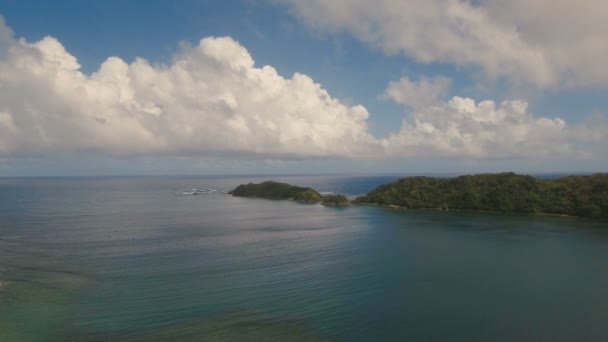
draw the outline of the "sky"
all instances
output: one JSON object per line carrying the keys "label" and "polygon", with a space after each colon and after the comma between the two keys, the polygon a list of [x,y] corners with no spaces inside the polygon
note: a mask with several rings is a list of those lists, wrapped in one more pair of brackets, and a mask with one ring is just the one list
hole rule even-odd
{"label": "sky", "polygon": [[1,0],[0,11],[0,176],[340,173],[364,173],[605,172],[608,167],[608,66],[608,3],[595,1],[535,0],[381,0],[373,2],[361,0],[125,1],[59,1]]}

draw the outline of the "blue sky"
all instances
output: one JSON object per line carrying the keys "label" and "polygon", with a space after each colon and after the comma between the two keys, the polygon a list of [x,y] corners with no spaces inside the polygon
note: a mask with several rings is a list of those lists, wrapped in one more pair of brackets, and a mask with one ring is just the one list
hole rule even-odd
{"label": "blue sky", "polygon": [[[384,90],[387,80],[400,77],[402,70],[416,71],[417,65],[410,65],[401,57],[387,57],[366,47],[346,35],[334,37],[317,34],[304,27],[281,6],[271,6],[249,1],[146,1],[146,7],[135,1],[128,2],[114,1],[61,1],[57,2],[15,1],[8,0],[8,5],[1,12],[17,35],[35,41],[48,35],[58,38],[73,55],[77,56],[85,72],[94,72],[108,56],[119,56],[129,62],[140,56],[156,62],[169,62],[182,41],[194,44],[204,37],[213,36],[231,36],[249,50],[258,65],[273,65],[282,75],[289,76],[296,72],[303,72],[324,86],[336,97],[364,104],[374,112],[381,112],[384,120],[373,120],[372,128],[376,134],[385,133],[401,121],[402,108],[377,98]],[[361,66],[365,66],[365,72],[361,72]],[[444,71],[454,72],[448,67]],[[34,6],[40,10],[31,11]]]}
{"label": "blue sky", "polygon": [[[350,130],[327,141],[306,133],[304,138],[314,142],[289,145],[289,137],[263,143],[285,146],[248,149],[263,132],[248,125],[252,137],[236,148],[228,141],[219,148],[193,138],[190,147],[164,145],[175,134],[151,130],[149,121],[142,125],[151,135],[163,137],[163,149],[147,146],[123,153],[119,147],[82,146],[82,141],[58,142],[67,128],[58,131],[47,121],[20,120],[27,115],[18,108],[49,107],[46,103],[34,103],[27,88],[17,89],[15,78],[0,79],[0,85],[11,86],[24,98],[0,98],[0,111],[13,122],[12,140],[2,141],[6,146],[0,157],[0,175],[229,173],[420,172],[475,172],[513,170],[524,172],[555,171],[603,171],[608,165],[604,152],[592,150],[602,143],[603,114],[608,114],[607,79],[593,70],[595,57],[602,52],[601,48],[580,52],[590,57],[582,63],[569,54],[551,61],[553,51],[574,48],[571,41],[560,43],[559,12],[553,21],[534,23],[501,13],[518,12],[521,8],[498,9],[492,1],[466,4],[459,13],[458,22],[472,21],[461,28],[432,22],[447,14],[452,19],[451,1],[430,1],[436,5],[427,8],[420,1],[386,2],[380,10],[368,10],[364,2],[350,0],[338,7],[315,1],[294,3],[289,1],[145,1],[62,1],[49,2],[6,0],[0,3],[0,13],[13,34],[8,47],[35,43],[50,35],[80,64],[79,72],[90,78],[110,56],[117,56],[129,66],[139,56],[160,70],[186,54],[183,45],[197,46],[204,37],[229,37],[252,56],[256,68],[271,65],[282,78],[289,79],[297,72],[306,75],[340,103],[340,117],[323,125],[349,126],[348,116],[358,111],[352,107],[362,104],[368,114],[362,129],[357,121],[356,139]],[[306,129],[317,130],[315,123],[338,110],[324,102],[313,109],[300,109],[296,103],[286,109],[306,121]],[[498,116],[475,107],[468,117],[452,122],[466,104],[450,102],[455,96],[476,101],[493,101]],[[481,41],[480,31],[510,37],[510,26],[521,28],[510,47]],[[415,37],[436,30],[439,41],[446,30],[456,30],[458,42],[432,43],[412,38],[411,42],[401,37]],[[209,116],[206,121],[192,121],[180,115],[180,127],[202,125],[214,119],[221,128],[226,113],[210,112],[206,103],[200,114]],[[526,118],[513,126],[509,111],[512,106],[500,107],[503,100],[527,102]],[[535,74],[537,61],[514,57],[512,51],[531,56],[545,53],[546,73]],[[22,136],[32,136],[33,125],[54,139],[28,144]],[[604,26],[588,25],[582,28],[580,40],[592,33],[602,39]],[[425,9],[418,17],[429,16],[425,23],[409,25],[412,19],[399,13],[416,12]],[[241,104],[250,101],[227,84],[224,92]],[[182,108],[175,98],[169,104],[158,105],[170,119],[173,114],[168,108]],[[282,119],[262,113],[270,126],[281,128]],[[389,84],[403,78],[408,81],[395,87],[393,97],[386,94]],[[306,97],[310,91],[285,90],[288,96]],[[247,109],[237,113],[243,123],[251,119]],[[348,144],[352,149],[331,150],[334,144]],[[66,98],[57,108],[76,108]],[[225,50],[231,48],[216,42],[212,49]],[[420,103],[414,99],[429,96],[433,102]],[[537,122],[541,118],[556,120],[549,125]],[[448,80],[449,86],[440,87],[437,78]],[[143,101],[136,89],[133,101]],[[275,104],[259,103],[261,109]],[[475,48],[474,54],[461,50]],[[131,145],[127,137],[117,137]],[[235,78],[223,72],[220,77]],[[421,86],[426,78],[430,87]],[[488,16],[479,20],[479,12]],[[410,126],[401,125],[404,118]],[[600,12],[604,8],[588,8]],[[594,116],[593,124],[585,124]]]}

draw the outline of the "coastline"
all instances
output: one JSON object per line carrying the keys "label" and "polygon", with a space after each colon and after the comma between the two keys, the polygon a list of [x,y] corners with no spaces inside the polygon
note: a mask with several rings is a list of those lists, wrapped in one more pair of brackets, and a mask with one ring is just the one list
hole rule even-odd
{"label": "coastline", "polygon": [[452,212],[475,213],[500,214],[507,215],[527,215],[542,216],[559,217],[580,218],[579,216],[563,214],[559,214],[536,212],[509,212],[495,211],[481,210],[459,209],[452,209],[430,208],[411,208],[403,206],[395,205],[388,205],[373,203],[367,203],[359,202],[352,205],[372,206],[385,208],[390,209],[406,210],[425,211],[437,211]]}
{"label": "coastline", "polygon": [[[596,174],[589,176],[569,176],[550,180],[538,179],[528,175],[520,175],[510,172],[495,174],[481,174],[461,176],[453,178],[407,177],[382,184],[366,194],[353,199],[351,195],[332,194],[324,196],[313,188],[296,186],[275,181],[241,184],[228,193],[237,197],[251,197],[275,200],[288,199],[302,203],[319,202],[325,206],[365,205],[404,210],[408,209],[518,215],[533,215],[563,217],[576,217],[602,220],[608,218],[608,199],[605,192],[608,187],[608,174]],[[400,204],[412,205],[410,208]]]}
{"label": "coastline", "polygon": [[391,208],[397,208],[401,205],[408,205],[407,209],[418,209],[491,213],[514,214],[588,218],[601,220],[608,218],[608,174],[595,174],[588,176],[569,176],[553,179],[539,179],[529,175],[521,175],[510,172],[494,173],[459,176],[454,178],[414,177],[406,177],[377,187],[366,195],[359,197],[354,201],[363,204],[376,204]]}

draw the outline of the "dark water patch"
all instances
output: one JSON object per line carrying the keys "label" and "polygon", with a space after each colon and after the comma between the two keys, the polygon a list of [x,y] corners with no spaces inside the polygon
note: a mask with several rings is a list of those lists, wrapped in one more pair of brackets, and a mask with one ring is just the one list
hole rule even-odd
{"label": "dark water patch", "polygon": [[35,268],[31,268],[24,272],[20,269],[11,268],[4,276],[10,280],[2,281],[4,286],[0,287],[0,341],[49,341],[56,340],[69,329],[71,318],[71,303],[81,290],[88,285],[88,279],[71,272],[54,272],[50,270],[43,270],[38,274]]}
{"label": "dark water patch", "polygon": [[109,340],[134,341],[272,341],[323,341],[328,339],[315,332],[306,320],[286,317],[277,317],[251,310],[239,310],[234,312],[214,315],[206,318],[167,323],[156,327],[119,332],[110,335],[103,332],[85,332],[70,336],[64,336],[65,340],[86,341]]}

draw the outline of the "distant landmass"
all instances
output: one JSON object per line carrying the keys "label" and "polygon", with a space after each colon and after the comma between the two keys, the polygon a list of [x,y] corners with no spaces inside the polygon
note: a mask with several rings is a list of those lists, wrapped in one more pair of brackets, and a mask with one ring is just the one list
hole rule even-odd
{"label": "distant landmass", "polygon": [[538,213],[598,218],[608,218],[608,174],[597,174],[589,176],[568,176],[555,179],[540,179],[530,176],[511,173],[500,173],[463,176],[451,178],[408,177],[380,186],[366,195],[358,198],[353,202],[361,204],[371,204],[409,208],[452,210],[488,211],[508,213]]}
{"label": "distant landmass", "polygon": [[240,185],[230,192],[233,196],[242,197],[252,197],[277,200],[293,200],[304,203],[319,203],[332,206],[350,205],[350,201],[343,195],[329,195],[323,196],[317,191],[311,188],[295,186],[289,184],[272,181],[268,181],[257,184],[253,183]]}
{"label": "distant landmass", "polygon": [[[470,175],[448,178],[425,177],[419,176],[402,178],[390,183],[379,186],[369,193],[354,200],[354,204],[378,205],[417,209],[484,211],[507,213],[529,213],[563,215],[593,218],[608,218],[608,174],[598,174],[587,176],[568,176],[555,179],[541,179],[531,176],[512,173]],[[320,203],[330,206],[339,206],[352,204],[345,195],[323,195],[314,189],[271,181],[257,184],[252,183],[240,185],[229,193],[235,196],[274,199],[287,199],[307,203]]]}
{"label": "distant landmass", "polygon": [[334,206],[339,206],[350,205],[351,203],[349,199],[346,196],[342,195],[327,195],[323,197],[322,203],[323,205]]}

